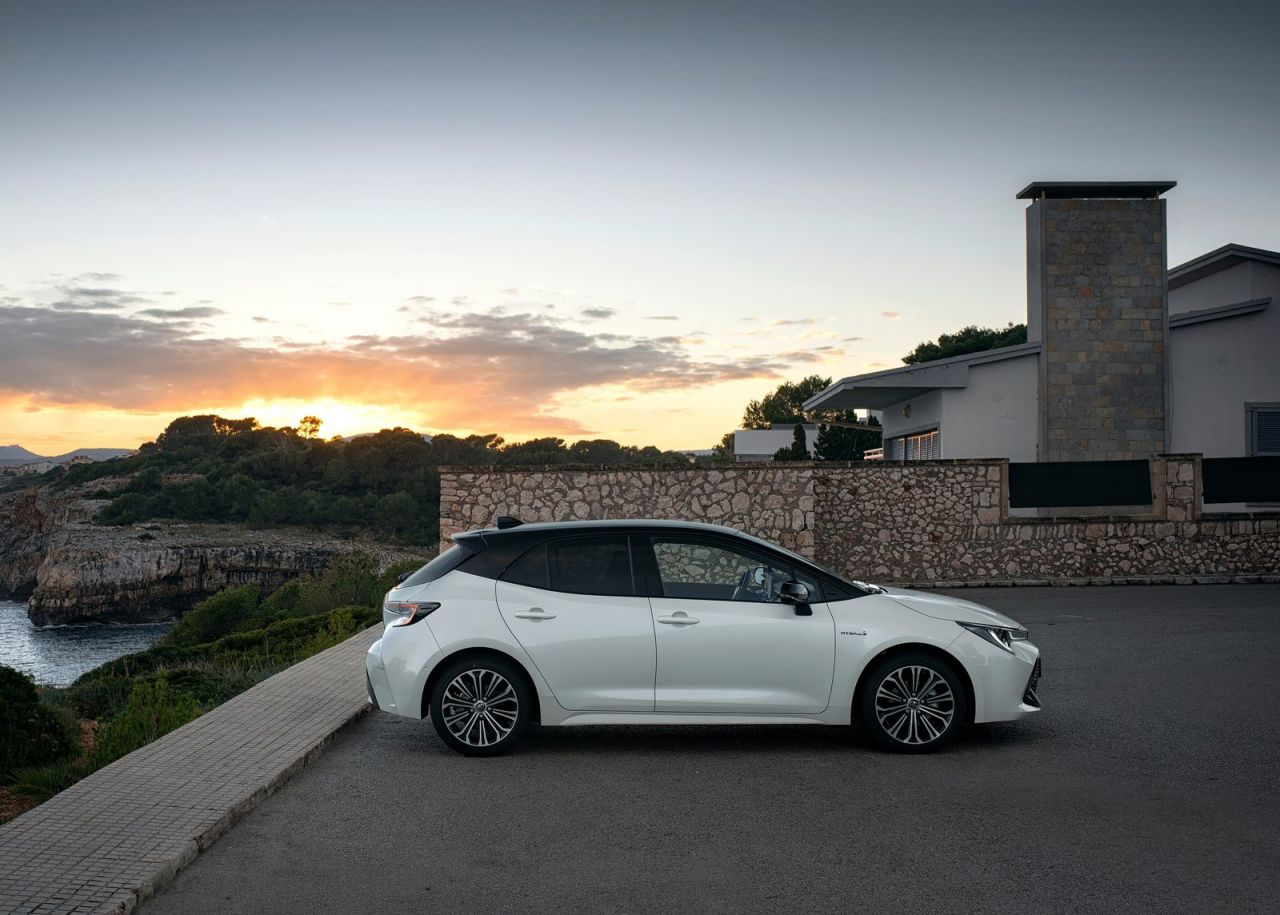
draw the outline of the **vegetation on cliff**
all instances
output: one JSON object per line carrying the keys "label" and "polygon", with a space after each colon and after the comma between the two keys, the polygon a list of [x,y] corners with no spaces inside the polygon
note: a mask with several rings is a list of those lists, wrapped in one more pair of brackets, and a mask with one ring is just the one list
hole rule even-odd
{"label": "vegetation on cliff", "polygon": [[243,522],[255,526],[296,525],[335,530],[349,535],[370,534],[403,544],[434,545],[438,539],[439,466],[448,465],[608,463],[626,464],[683,461],[684,456],[652,447],[624,446],[610,440],[585,440],[569,444],[556,437],[509,444],[498,435],[436,436],[431,442],[409,429],[397,428],[350,440],[318,438],[319,420],[309,416],[299,429],[259,427],[256,421],[207,415],[182,417],[173,421],[154,442],[143,445],[136,456],[53,471],[58,488],[102,481],[100,496],[109,500],[98,519],[107,524],[128,524],[157,518],[207,522]]}
{"label": "vegetation on cliff", "polygon": [[[119,658],[87,673],[68,688],[37,690],[28,677],[0,665],[0,780],[9,794],[39,802],[126,754],[154,740],[279,671],[344,640],[381,619],[381,597],[401,573],[418,565],[417,561],[379,571],[374,558],[353,553],[338,558],[318,574],[302,576],[263,596],[253,585],[227,589],[197,605],[152,649]],[[72,719],[80,723],[81,741],[73,741],[69,725]],[[0,805],[0,820],[6,810],[16,815],[25,805]]]}

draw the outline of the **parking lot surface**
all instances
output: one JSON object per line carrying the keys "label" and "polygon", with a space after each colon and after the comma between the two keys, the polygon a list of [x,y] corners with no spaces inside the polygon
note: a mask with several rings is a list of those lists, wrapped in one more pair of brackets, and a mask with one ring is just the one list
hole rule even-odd
{"label": "parking lot surface", "polygon": [[511,756],[469,760],[444,748],[429,725],[376,712],[344,731],[318,761],[240,823],[143,908],[145,913],[484,912],[980,912],[1140,912],[1273,911],[1280,892],[1280,585],[963,590],[959,596],[989,604],[1025,624],[1044,652],[1043,713],[1024,722],[976,727],[940,754],[914,757],[880,753],[857,733],[814,727],[536,729]]}

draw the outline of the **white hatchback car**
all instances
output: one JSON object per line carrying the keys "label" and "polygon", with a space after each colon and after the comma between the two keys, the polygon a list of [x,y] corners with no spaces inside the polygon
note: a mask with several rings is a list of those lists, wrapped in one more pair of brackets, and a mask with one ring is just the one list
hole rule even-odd
{"label": "white hatchback car", "polygon": [[504,517],[498,527],[456,535],[454,545],[386,594],[383,635],[366,655],[370,700],[383,711],[413,718],[430,717],[445,744],[466,755],[494,755],[510,749],[527,725],[654,724],[850,724],[859,720],[881,746],[915,753],[939,748],[966,723],[1014,720],[1038,712],[1039,651],[1018,622],[977,604],[941,595],[884,588],[845,579],[789,551],[730,528],[685,522],[623,521],[528,524]]}

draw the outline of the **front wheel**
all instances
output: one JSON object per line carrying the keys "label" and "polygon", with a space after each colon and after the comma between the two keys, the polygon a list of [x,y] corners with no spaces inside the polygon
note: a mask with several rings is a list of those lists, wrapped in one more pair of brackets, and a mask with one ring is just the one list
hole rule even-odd
{"label": "front wheel", "polygon": [[516,742],[529,722],[532,699],[526,680],[513,664],[499,658],[479,657],[456,662],[444,670],[434,686],[430,700],[430,717],[439,736],[452,749],[469,756],[492,756],[504,753]]}
{"label": "front wheel", "polygon": [[863,724],[878,744],[887,749],[907,753],[929,752],[938,749],[951,739],[964,722],[967,714],[966,698],[959,677],[950,665],[928,654],[905,653],[882,661],[869,675],[860,700],[860,713]]}

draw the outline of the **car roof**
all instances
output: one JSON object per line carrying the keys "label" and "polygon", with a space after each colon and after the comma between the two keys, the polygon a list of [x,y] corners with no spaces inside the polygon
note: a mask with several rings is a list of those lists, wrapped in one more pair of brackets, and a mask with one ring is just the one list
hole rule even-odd
{"label": "car roof", "polygon": [[635,529],[640,528],[715,532],[725,534],[741,535],[740,530],[730,527],[699,522],[664,519],[605,519],[601,520],[580,520],[556,522],[530,522],[504,528],[490,527],[477,529],[454,535],[455,537],[479,534],[488,539],[498,536],[535,534],[562,531],[580,532],[585,531]]}

